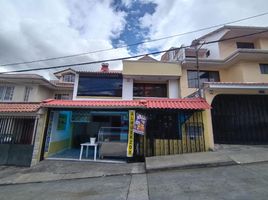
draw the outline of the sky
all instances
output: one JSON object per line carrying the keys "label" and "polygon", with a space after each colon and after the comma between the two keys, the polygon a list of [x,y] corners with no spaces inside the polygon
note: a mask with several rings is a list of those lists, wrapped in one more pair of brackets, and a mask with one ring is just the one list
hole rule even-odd
{"label": "sky", "polygon": [[[213,30],[213,29],[196,33],[138,45],[126,47],[127,44],[134,44],[143,41],[147,41],[178,34],[232,21],[266,12],[268,11],[268,4],[267,0],[226,0],[222,1],[210,0],[98,0],[0,0],[0,14],[1,18],[0,23],[0,71],[6,71],[33,68],[38,68],[69,64],[102,60],[121,57],[125,57],[157,51],[190,44],[192,40],[204,34]],[[81,56],[55,60],[11,66],[1,66],[2,64],[21,62],[71,55],[80,53],[96,51],[110,49],[107,51],[102,51]],[[268,26],[268,15],[248,20],[230,25],[264,26]],[[75,70],[99,70],[101,64],[78,66],[73,65]],[[55,70],[47,70],[27,72],[28,73],[38,73],[49,79],[54,78],[53,73]],[[109,63],[111,69],[121,69],[123,65],[121,61]],[[161,55],[156,55],[155,58],[159,59]]]}

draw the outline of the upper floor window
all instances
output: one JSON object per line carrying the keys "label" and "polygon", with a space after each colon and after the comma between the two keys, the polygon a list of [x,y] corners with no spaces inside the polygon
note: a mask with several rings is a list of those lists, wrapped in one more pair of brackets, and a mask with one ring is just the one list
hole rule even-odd
{"label": "upper floor window", "polygon": [[75,75],[73,74],[67,74],[63,75],[63,81],[66,82],[74,82],[75,79]]}
{"label": "upper floor window", "polygon": [[14,90],[14,86],[0,86],[0,101],[11,101],[13,97]]}
{"label": "upper floor window", "polygon": [[29,97],[31,92],[33,88],[31,87],[26,86],[25,90],[24,99],[25,102],[29,101]]}
{"label": "upper floor window", "polygon": [[268,74],[268,64],[260,64],[260,68],[261,74]]}
{"label": "upper floor window", "polygon": [[71,99],[69,94],[64,94],[56,93],[54,98],[56,99],[65,100],[70,100]]}
{"label": "upper floor window", "polygon": [[[219,76],[219,72],[217,71],[199,71],[200,83],[200,85],[201,87],[204,82],[219,82],[220,80]],[[198,72],[193,70],[189,70],[187,71],[188,83],[188,87],[191,88],[198,88]]]}
{"label": "upper floor window", "polygon": [[77,96],[94,96],[115,97],[122,97],[122,75],[116,75],[109,74],[111,75],[100,75],[80,76],[78,85]]}
{"label": "upper floor window", "polygon": [[238,42],[236,43],[237,47],[237,48],[246,49],[254,49],[254,43],[250,42]]}
{"label": "upper floor window", "polygon": [[167,97],[167,84],[163,84],[149,83],[134,83],[133,90],[133,96],[136,97]]}

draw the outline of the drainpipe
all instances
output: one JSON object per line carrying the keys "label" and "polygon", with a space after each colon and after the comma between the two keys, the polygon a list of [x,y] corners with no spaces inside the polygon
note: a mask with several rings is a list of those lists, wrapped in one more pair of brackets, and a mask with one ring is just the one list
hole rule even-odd
{"label": "drainpipe", "polygon": [[195,46],[196,62],[197,74],[198,88],[198,96],[200,97],[201,96],[200,91],[200,77],[199,62],[199,55],[198,57],[199,48],[197,48],[197,45],[199,44],[199,40],[198,42],[197,40],[198,43],[196,43]]}

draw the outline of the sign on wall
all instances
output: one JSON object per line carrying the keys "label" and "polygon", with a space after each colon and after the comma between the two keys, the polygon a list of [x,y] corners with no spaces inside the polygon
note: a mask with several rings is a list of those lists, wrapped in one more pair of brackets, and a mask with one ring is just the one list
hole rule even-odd
{"label": "sign on wall", "polygon": [[136,113],[136,117],[134,125],[134,129],[133,131],[138,134],[144,135],[145,134],[146,120],[146,116],[138,113]]}
{"label": "sign on wall", "polygon": [[134,147],[134,130],[135,116],[135,112],[134,110],[130,110],[129,113],[129,127],[128,138],[127,153],[127,157],[133,157]]}

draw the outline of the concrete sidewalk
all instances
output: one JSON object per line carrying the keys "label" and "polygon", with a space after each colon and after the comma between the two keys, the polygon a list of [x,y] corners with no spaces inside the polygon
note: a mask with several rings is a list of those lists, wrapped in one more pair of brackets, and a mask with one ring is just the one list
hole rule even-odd
{"label": "concrete sidewalk", "polygon": [[150,157],[146,158],[145,166],[147,172],[172,169],[184,169],[191,168],[208,167],[229,165],[242,164],[254,163],[259,162],[264,162],[268,161],[268,146],[259,146],[237,145],[215,145],[215,151],[211,152],[207,152],[191,153],[176,155],[162,156]]}
{"label": "concrete sidewalk", "polygon": [[94,162],[72,161],[63,161],[49,160],[45,160],[34,166],[30,168],[15,167],[7,166],[0,166],[0,185],[15,184],[42,182],[63,180],[74,179],[90,178],[106,176],[124,175],[145,173],[144,163],[108,163]]}
{"label": "concrete sidewalk", "polygon": [[[90,178],[106,176],[125,175],[142,174],[149,172],[161,170],[176,169],[198,168],[203,167],[219,166],[263,162],[268,162],[268,146],[253,146],[231,145],[220,145],[215,147],[215,151],[211,152],[191,153],[178,155],[160,156],[146,158],[146,163],[104,163],[96,162],[74,161],[66,161],[46,160],[33,167],[28,168],[5,166],[0,166],[0,185],[14,184],[31,183],[64,180],[75,179]],[[139,182],[138,178],[133,178],[133,184]],[[131,191],[136,191],[137,187],[131,187]]]}

